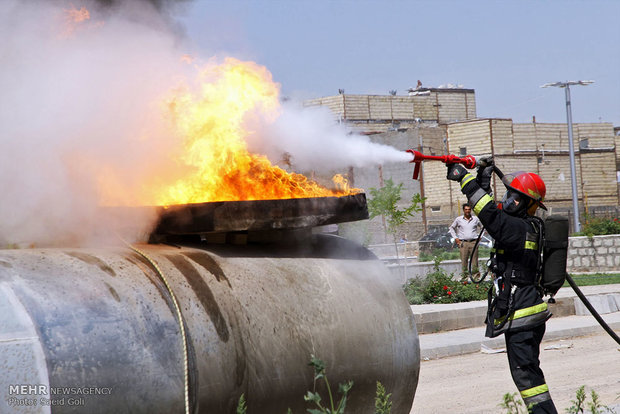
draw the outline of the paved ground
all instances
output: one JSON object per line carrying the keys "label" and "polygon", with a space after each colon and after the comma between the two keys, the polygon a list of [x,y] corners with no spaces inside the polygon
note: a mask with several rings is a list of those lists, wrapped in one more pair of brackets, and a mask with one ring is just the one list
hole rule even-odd
{"label": "paved ground", "polygon": [[[421,362],[420,378],[411,414],[456,413],[468,414],[499,413],[505,412],[499,406],[505,393],[513,393],[517,391],[511,378],[505,353],[486,354],[480,352],[469,354]],[[571,405],[571,400],[575,399],[575,391],[582,385],[586,385],[586,389],[594,389],[599,395],[603,403],[614,408],[616,412],[620,414],[620,346],[604,332],[594,335],[563,340],[544,341],[541,348],[550,347],[558,349],[541,350],[541,364],[553,397],[559,412],[563,413]]]}
{"label": "paved ground", "polygon": [[[420,305],[412,306],[417,325],[429,333],[420,335],[421,361],[420,378],[411,414],[455,413],[472,414],[507,412],[499,407],[505,394],[518,392],[511,378],[505,352],[494,352],[504,348],[503,336],[491,339],[484,337],[484,327],[480,326],[486,309],[486,302],[447,305]],[[553,309],[555,316],[548,321],[545,337],[541,346],[541,365],[559,412],[564,413],[572,404],[577,389],[584,384],[588,390],[594,389],[599,395],[603,403],[613,408],[615,413],[620,414],[620,346],[602,330],[596,321],[589,313],[571,289],[564,288],[557,294],[558,302]],[[584,292],[616,333],[620,332],[620,284],[585,287]],[[454,330],[457,325],[466,326],[471,325],[473,320],[474,327]]]}

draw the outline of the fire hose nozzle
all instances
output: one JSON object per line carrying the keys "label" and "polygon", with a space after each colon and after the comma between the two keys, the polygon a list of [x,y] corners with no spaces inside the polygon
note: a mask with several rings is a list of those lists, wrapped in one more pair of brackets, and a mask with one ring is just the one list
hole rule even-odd
{"label": "fire hose nozzle", "polygon": [[425,160],[434,160],[441,161],[446,164],[462,164],[465,168],[472,169],[476,167],[476,160],[474,156],[468,155],[462,157],[458,157],[455,155],[450,154],[450,155],[435,156],[431,155],[425,155],[418,151],[411,149],[405,151],[412,154],[414,158],[410,162],[415,164],[413,175],[412,179],[418,179],[420,168],[421,162]]}

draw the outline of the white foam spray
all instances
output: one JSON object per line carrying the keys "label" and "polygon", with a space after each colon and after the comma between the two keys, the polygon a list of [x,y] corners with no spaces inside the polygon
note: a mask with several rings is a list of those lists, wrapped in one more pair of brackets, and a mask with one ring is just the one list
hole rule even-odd
{"label": "white foam spray", "polygon": [[361,135],[348,132],[344,126],[335,122],[333,115],[324,107],[312,107],[302,108],[292,103],[283,103],[281,114],[274,123],[263,126],[255,136],[249,137],[250,147],[265,153],[273,160],[281,159],[283,153],[289,154],[295,166],[304,171],[314,170],[318,172],[345,169],[350,166],[357,167],[364,167],[394,162],[408,162],[412,159],[411,154],[388,145],[372,142],[368,136]]}

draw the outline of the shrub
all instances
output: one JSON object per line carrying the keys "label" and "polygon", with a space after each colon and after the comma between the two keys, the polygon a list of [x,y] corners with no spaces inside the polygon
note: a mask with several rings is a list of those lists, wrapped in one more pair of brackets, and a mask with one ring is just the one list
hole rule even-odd
{"label": "shrub", "polygon": [[581,232],[574,234],[579,235],[591,236],[598,235],[620,234],[620,218],[614,218],[613,219],[607,218],[591,218],[588,216],[586,216],[582,227]]}
{"label": "shrub", "polygon": [[465,284],[453,279],[453,274],[448,275],[440,266],[441,258],[435,258],[434,268],[432,272],[428,273],[424,280],[418,279],[409,279],[404,286],[404,292],[410,304],[437,303],[453,303],[473,301],[486,299],[491,285],[491,281],[485,281],[479,284]]}
{"label": "shrub", "polygon": [[432,261],[436,258],[438,258],[442,261],[447,260],[451,260],[460,259],[460,252],[457,250],[433,249],[431,253],[425,252],[420,252],[418,259],[419,262],[423,262]]}

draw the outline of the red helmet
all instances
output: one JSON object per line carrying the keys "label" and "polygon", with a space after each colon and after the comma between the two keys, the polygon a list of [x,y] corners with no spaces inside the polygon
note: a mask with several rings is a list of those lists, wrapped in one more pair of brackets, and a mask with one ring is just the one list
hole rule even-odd
{"label": "red helmet", "polygon": [[547,209],[542,202],[546,193],[546,187],[544,182],[538,174],[520,171],[513,173],[504,175],[502,181],[507,188],[507,189],[515,191],[535,201],[539,206],[545,210]]}

